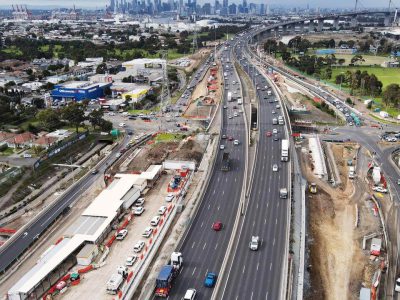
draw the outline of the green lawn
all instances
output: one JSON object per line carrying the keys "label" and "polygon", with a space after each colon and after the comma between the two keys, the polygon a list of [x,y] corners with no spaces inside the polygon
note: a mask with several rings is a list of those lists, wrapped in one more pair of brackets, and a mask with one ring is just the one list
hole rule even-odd
{"label": "green lawn", "polygon": [[165,133],[161,133],[157,135],[155,140],[158,142],[179,141],[183,139],[186,136],[181,134]]}
{"label": "green lawn", "polygon": [[0,156],[8,156],[14,154],[14,149],[9,147],[7,148],[3,151],[0,152]]}
{"label": "green lawn", "polygon": [[361,72],[365,70],[366,71],[370,74],[375,74],[378,78],[383,84],[383,88],[392,83],[399,83],[400,81],[400,73],[399,69],[395,68],[370,67],[364,67],[360,66],[362,67],[345,67],[333,68],[332,71],[332,77],[331,82],[334,83],[336,75],[337,75],[348,70],[353,71],[360,70]]}
{"label": "green lawn", "polygon": [[135,115],[142,114],[148,114],[154,111],[158,111],[160,109],[156,107],[153,108],[155,109],[149,110],[145,109],[141,110],[134,109],[132,110],[128,110],[128,113],[131,114],[137,114]]}
{"label": "green lawn", "polygon": [[[365,61],[366,62],[362,62],[358,63],[358,65],[363,66],[376,65],[380,65],[384,62],[389,60],[388,57],[383,56],[367,55],[362,55],[362,56]],[[347,65],[351,63],[351,60],[354,55],[339,54],[335,54],[335,57],[338,59],[345,59],[345,61],[344,65]],[[327,55],[316,55],[316,56],[320,57],[324,57]]]}
{"label": "green lawn", "polygon": [[15,54],[13,55],[21,56],[23,53],[20,49],[14,46],[1,50],[4,52],[8,54]]}

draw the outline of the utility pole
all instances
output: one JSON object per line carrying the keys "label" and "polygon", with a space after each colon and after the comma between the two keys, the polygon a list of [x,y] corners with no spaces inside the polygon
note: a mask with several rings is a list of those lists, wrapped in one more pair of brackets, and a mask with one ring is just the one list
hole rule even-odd
{"label": "utility pole", "polygon": [[[163,60],[162,65],[163,73],[163,77],[161,95],[161,104],[160,102],[161,115],[164,116],[164,112],[166,107],[170,100],[170,93],[168,76],[167,63],[168,54],[168,50],[160,50],[161,58]],[[163,129],[163,122],[164,118],[162,118],[161,121],[161,129]]]}

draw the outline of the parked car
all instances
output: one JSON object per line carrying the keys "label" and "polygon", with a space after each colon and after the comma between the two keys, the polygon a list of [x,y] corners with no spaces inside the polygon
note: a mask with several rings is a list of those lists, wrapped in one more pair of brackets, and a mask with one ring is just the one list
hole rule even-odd
{"label": "parked car", "polygon": [[116,236],[116,240],[123,240],[126,236],[128,234],[128,230],[127,229],[123,229],[119,231]]}
{"label": "parked car", "polygon": [[145,245],[145,242],[143,241],[138,241],[134,246],[133,250],[136,254],[137,253],[141,252]]}
{"label": "parked car", "polygon": [[142,214],[145,210],[145,208],[141,206],[139,207],[135,207],[133,210],[134,215],[138,215],[138,216],[142,215]]}
{"label": "parked car", "polygon": [[152,218],[150,222],[151,225],[153,226],[157,226],[159,224],[160,218],[159,216],[156,216]]}
{"label": "parked car", "polygon": [[145,201],[145,199],[143,198],[138,198],[135,203],[135,206],[138,207],[143,206],[143,205]]}
{"label": "parked car", "polygon": [[175,195],[170,193],[171,194],[169,194],[165,197],[165,201],[168,202],[172,202],[175,197]]}
{"label": "parked car", "polygon": [[153,232],[153,228],[149,227],[147,227],[144,232],[143,231],[142,237],[149,238]]}
{"label": "parked car", "polygon": [[166,213],[167,207],[165,206],[161,206],[158,211],[159,216],[160,215],[164,215],[165,211]]}
{"label": "parked car", "polygon": [[382,193],[387,193],[388,191],[387,189],[380,186],[375,186],[373,187],[373,191],[374,191]]}
{"label": "parked car", "polygon": [[137,256],[131,255],[127,257],[125,264],[127,266],[133,266],[133,265],[137,260]]}

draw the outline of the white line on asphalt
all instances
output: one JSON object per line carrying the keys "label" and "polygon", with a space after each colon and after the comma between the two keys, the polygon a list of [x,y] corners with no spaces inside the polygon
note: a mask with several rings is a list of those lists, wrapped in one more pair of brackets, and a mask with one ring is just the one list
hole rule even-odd
{"label": "white line on asphalt", "polygon": [[266,294],[266,300],[268,300],[268,291]]}
{"label": "white line on asphalt", "polygon": [[193,270],[192,275],[193,276],[195,272],[196,268],[196,266]]}
{"label": "white line on asphalt", "polygon": [[224,194],[224,189],[222,192],[223,196]]}
{"label": "white line on asphalt", "polygon": [[215,250],[216,250],[218,246],[218,242],[215,246]]}
{"label": "white line on asphalt", "polygon": [[210,208],[210,203],[208,206],[208,211]]}
{"label": "white line on asphalt", "polygon": [[195,242],[195,240],[192,245],[192,248],[194,248]]}
{"label": "white line on asphalt", "polygon": [[[270,187],[269,185],[268,193],[270,193]],[[271,178],[270,177],[270,179],[271,179]]]}
{"label": "white line on asphalt", "polygon": [[264,220],[264,224],[266,224],[266,217]]}
{"label": "white line on asphalt", "polygon": [[213,191],[213,194],[215,194],[215,188]]}
{"label": "white line on asphalt", "polygon": [[219,205],[217,208],[218,212],[220,208],[220,207]]}
{"label": "white line on asphalt", "polygon": [[255,221],[253,221],[253,228],[255,225]]}
{"label": "white line on asphalt", "polygon": [[269,202],[267,202],[267,209],[269,205]]}
{"label": "white line on asphalt", "polygon": [[237,178],[235,176],[235,182],[237,182]]}
{"label": "white line on asphalt", "polygon": [[226,182],[228,182],[228,178],[226,178]]}
{"label": "white line on asphalt", "polygon": [[204,222],[202,222],[201,225],[202,228],[204,223]]}
{"label": "white line on asphalt", "polygon": [[203,247],[203,251],[204,250],[206,246],[206,241]]}
{"label": "white line on asphalt", "polygon": [[270,264],[270,272],[272,269],[272,261]]}
{"label": "white line on asphalt", "polygon": [[246,267],[244,264],[242,272],[244,275],[245,270],[245,266]]}
{"label": "white line on asphalt", "polygon": [[217,181],[220,181],[220,176],[218,176]]}
{"label": "white line on asphalt", "polygon": [[253,299],[253,290],[251,294],[251,299]]}
{"label": "white line on asphalt", "polygon": [[280,201],[277,201],[277,208],[279,208],[279,205]]}
{"label": "white line on asphalt", "polygon": [[257,272],[259,268],[259,261],[257,264]]}
{"label": "white line on asphalt", "polygon": [[276,220],[275,224],[277,225],[277,217]]}
{"label": "white line on asphalt", "polygon": [[275,244],[275,238],[274,236],[273,243],[273,247]]}
{"label": "white line on asphalt", "polygon": [[258,201],[256,206],[257,210],[259,205],[258,204]]}

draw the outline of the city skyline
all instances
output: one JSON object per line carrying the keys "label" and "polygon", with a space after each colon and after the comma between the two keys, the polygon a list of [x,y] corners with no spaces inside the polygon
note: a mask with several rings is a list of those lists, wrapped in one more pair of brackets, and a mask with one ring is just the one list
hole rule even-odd
{"label": "city skyline", "polygon": [[[101,8],[109,4],[109,0],[102,0],[98,1],[88,0],[64,0],[61,5],[59,0],[32,0],[28,1],[24,0],[3,0],[0,6],[0,8],[10,8],[12,4],[23,5],[28,5],[28,7],[73,7],[74,4],[78,8]],[[269,1],[255,0],[254,3],[261,3],[268,4],[271,6],[288,6],[305,7],[309,4],[309,7],[332,8],[350,8],[354,7],[354,3],[347,0],[338,0],[333,3],[335,4],[326,5],[326,1],[318,0],[311,1],[303,0],[298,1],[290,0],[271,0]],[[382,3],[378,6],[376,5],[376,1],[370,0],[365,0],[359,3],[360,7],[370,8],[377,7],[386,7],[390,2]],[[231,1],[229,2],[238,4],[242,2],[241,0]],[[196,1],[201,4],[208,2],[207,0]],[[394,2],[393,7],[400,6],[400,0],[399,3]]]}

